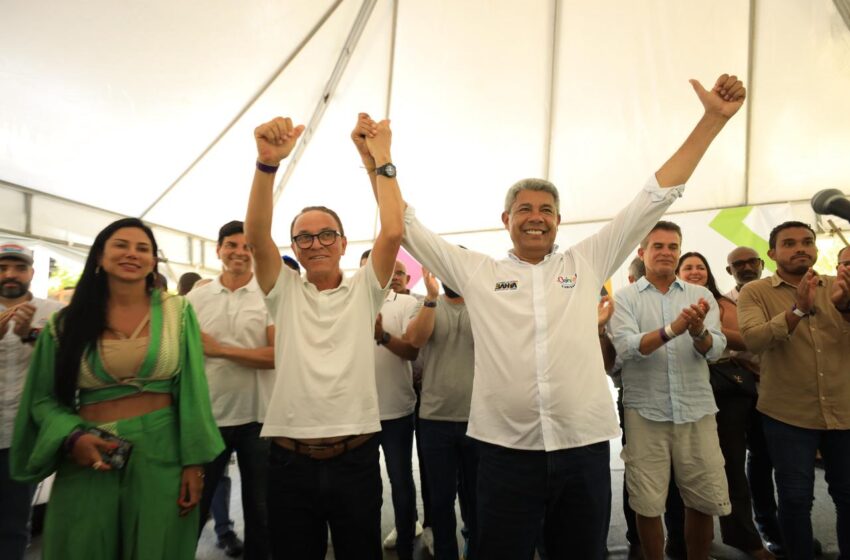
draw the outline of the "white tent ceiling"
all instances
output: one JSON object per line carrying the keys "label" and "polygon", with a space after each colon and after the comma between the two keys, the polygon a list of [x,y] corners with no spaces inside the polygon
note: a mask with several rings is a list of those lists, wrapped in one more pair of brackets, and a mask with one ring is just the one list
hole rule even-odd
{"label": "white tent ceiling", "polygon": [[[351,241],[372,239],[375,232],[375,209],[368,182],[347,136],[358,110],[393,119],[393,152],[405,198],[417,208],[422,221],[441,233],[481,232],[482,240],[498,229],[503,195],[510,183],[527,176],[545,176],[561,188],[565,224],[608,219],[681,142],[701,111],[686,79],[699,78],[707,87],[721,72],[732,71],[746,79],[751,94],[745,111],[730,124],[706,157],[676,211],[804,199],[824,187],[850,188],[850,33],[836,6],[845,0],[595,0],[377,0],[223,1],[0,0],[0,180],[9,188],[0,191],[2,229],[85,243],[112,215],[39,195],[53,195],[119,214],[141,216],[156,224],[203,238],[214,238],[220,224],[243,216],[253,170],[253,127],[282,114],[306,124],[320,110],[320,118],[285,184],[276,209],[275,240],[286,246],[290,219],[303,205],[324,204],[339,210]],[[172,251],[189,263],[198,244],[172,232]],[[24,222],[18,191],[30,193]]]}

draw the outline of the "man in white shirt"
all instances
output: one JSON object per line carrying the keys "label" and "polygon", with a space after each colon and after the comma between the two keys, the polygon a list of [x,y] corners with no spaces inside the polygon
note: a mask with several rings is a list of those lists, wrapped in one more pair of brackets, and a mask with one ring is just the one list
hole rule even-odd
{"label": "man in white shirt", "polygon": [[345,277],[339,265],[347,244],[341,220],[334,211],[323,206],[309,206],[296,215],[290,227],[291,247],[306,273],[304,278],[282,264],[279,250],[271,236],[272,225],[274,176],[282,159],[288,156],[305,127],[293,125],[291,119],[277,118],[255,129],[258,157],[245,225],[247,238],[254,249],[257,278],[277,328],[276,349],[278,374],[262,435],[271,439],[268,504],[272,556],[276,559],[322,560],[325,556],[329,528],[338,560],[381,560],[380,519],[382,495],[377,432],[381,430],[376,386],[373,331],[377,314],[386,297],[403,232],[403,208],[390,153],[391,133],[388,120],[375,123],[361,112],[351,136],[370,174],[374,174],[381,227],[367,263],[351,277]]}
{"label": "man in white shirt", "polygon": [[[206,477],[200,510],[201,530],[206,523],[215,491],[226,470],[232,453],[236,452],[241,478],[243,512],[245,523],[245,557],[266,560],[269,556],[266,503],[268,468],[268,441],[259,437],[274,383],[274,340],[275,330],[253,271],[253,255],[245,237],[242,221],[231,221],[220,228],[216,250],[222,265],[222,274],[211,282],[190,292],[186,297],[195,308],[202,334],[205,357],[205,366],[213,412],[226,447],[214,461],[206,466]],[[239,548],[233,546],[235,535],[228,535],[219,539],[221,546],[233,555]]]}
{"label": "man in white shirt", "polygon": [[619,436],[618,423],[604,371],[597,334],[597,298],[602,286],[683,190],[684,184],[717,134],[742,105],[746,92],[735,76],[722,75],[710,92],[695,81],[691,83],[706,111],[681,148],[655,173],[634,200],[598,233],[559,253],[554,242],[560,220],[558,191],[550,182],[536,179],[521,180],[508,191],[502,220],[514,243],[507,259],[499,260],[452,245],[424,227],[409,206],[405,212],[404,247],[411,255],[464,296],[469,310],[475,341],[475,373],[468,434],[481,442],[478,485],[478,536],[471,555],[488,560],[530,558],[545,515],[544,538],[548,554],[553,558],[603,559],[610,512],[609,440]]}
{"label": "man in white shirt", "polygon": [[34,272],[32,250],[12,242],[0,245],[0,550],[5,558],[12,560],[22,560],[29,540],[29,530],[30,506],[35,486],[12,480],[9,473],[9,450],[11,445],[14,423],[24,385],[35,340],[51,315],[63,306],[59,302],[37,298],[29,291]]}
{"label": "man in white shirt", "polygon": [[[392,290],[387,294],[375,324],[375,370],[381,425],[380,444],[383,451],[388,476],[391,485],[395,530],[384,541],[384,548],[395,547],[400,560],[412,559],[417,520],[416,491],[412,468],[412,455],[416,396],[413,386],[411,361],[416,359],[418,350],[402,338],[411,317],[415,314],[418,302],[413,296],[397,293],[403,287],[401,282],[406,276],[404,264],[396,260],[391,283]],[[360,266],[365,266],[371,251],[367,250],[361,257]]]}

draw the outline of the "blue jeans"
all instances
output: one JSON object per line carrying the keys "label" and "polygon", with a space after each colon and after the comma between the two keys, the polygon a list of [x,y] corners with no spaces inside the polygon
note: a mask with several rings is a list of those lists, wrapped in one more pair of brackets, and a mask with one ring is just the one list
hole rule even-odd
{"label": "blue jeans", "polygon": [[9,449],[0,449],[0,551],[3,557],[9,560],[22,560],[30,537],[29,524],[32,498],[35,490],[35,485],[21,483],[11,479],[9,469]]}
{"label": "blue jeans", "polygon": [[611,508],[611,478],[609,465],[610,443],[606,441],[581,447],[550,452],[517,450],[479,442],[480,456],[478,474],[478,537],[474,542],[472,554],[476,558],[491,560],[523,560],[532,558],[542,522],[545,546],[548,556],[554,560],[573,558],[584,560],[604,560],[606,553],[606,540]]}
{"label": "blue jeans", "polygon": [[412,458],[414,423],[414,414],[400,418],[381,421],[380,444],[384,454],[388,477],[390,481],[397,536],[396,551],[400,560],[410,560],[413,556],[413,543],[417,518],[416,499],[416,490],[412,470]]}
{"label": "blue jeans", "polygon": [[456,534],[455,496],[458,492],[467,517],[465,523],[473,540],[477,534],[475,489],[477,485],[477,471],[478,455],[476,442],[466,435],[467,422],[438,421],[419,419],[419,429],[424,461],[427,470],[431,503],[431,525],[434,537],[434,555],[436,560],[458,560],[458,550]]}
{"label": "blue jeans", "polygon": [[263,426],[257,422],[237,426],[219,427],[225,446],[224,451],[210,463],[205,466],[205,483],[200,506],[200,529],[202,530],[208,519],[214,495],[234,451],[237,456],[241,480],[241,491],[245,529],[245,560],[259,559],[266,560],[269,554],[269,537],[267,525],[268,512],[266,503],[267,489],[269,441],[258,437]]}
{"label": "blue jeans", "polygon": [[234,522],[230,517],[229,513],[230,509],[230,500],[232,484],[231,478],[226,474],[221,477],[215,490],[211,504],[211,510],[214,521],[214,529],[217,536],[220,539],[234,530]]}
{"label": "blue jeans", "polygon": [[753,513],[756,526],[763,539],[782,546],[783,542],[778,519],[778,508],[775,497],[775,489],[773,475],[774,470],[764,435],[762,414],[756,411],[753,415],[751,424],[747,434],[747,441],[748,453],[746,466],[748,483],[752,499]]}
{"label": "blue jeans", "polygon": [[331,459],[317,460],[271,444],[268,495],[269,522],[272,558],[276,560],[325,560],[329,527],[333,543],[335,559],[344,560],[381,560],[383,556],[381,545],[381,521],[382,487],[379,459],[378,437],[374,436],[360,446]]}
{"label": "blue jeans", "polygon": [[779,499],[779,521],[784,539],[785,553],[790,560],[809,560],[813,558],[813,537],[811,519],[811,510],[814,498],[814,465],[817,449],[821,450],[828,489],[836,508],[838,544],[841,557],[850,558],[850,430],[818,430],[801,428],[787,424],[762,414],[762,421],[764,433],[774,466]]}

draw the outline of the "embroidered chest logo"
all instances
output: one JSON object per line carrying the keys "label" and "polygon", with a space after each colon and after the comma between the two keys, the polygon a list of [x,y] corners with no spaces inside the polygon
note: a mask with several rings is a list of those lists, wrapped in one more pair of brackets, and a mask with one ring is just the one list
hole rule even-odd
{"label": "embroidered chest logo", "polygon": [[572,276],[558,276],[557,280],[562,288],[570,289],[575,287],[577,282],[577,274],[573,274]]}
{"label": "embroidered chest logo", "polygon": [[518,290],[518,281],[514,280],[510,280],[508,281],[500,281],[496,283],[495,288],[496,293],[497,291]]}

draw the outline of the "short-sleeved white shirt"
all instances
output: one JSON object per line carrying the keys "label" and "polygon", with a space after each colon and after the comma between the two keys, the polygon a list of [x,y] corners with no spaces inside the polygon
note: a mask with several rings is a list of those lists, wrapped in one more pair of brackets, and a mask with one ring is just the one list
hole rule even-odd
{"label": "short-sleeved white shirt", "polygon": [[[242,348],[258,348],[268,346],[267,329],[272,323],[262,292],[254,277],[244,286],[232,291],[222,285],[219,277],[211,282],[191,291],[186,296],[196,312],[201,331],[210,335],[223,345]],[[274,385],[275,371],[251,368],[223,358],[205,356],[205,366],[213,414],[218,426],[224,427],[264,421],[269,399]]]}
{"label": "short-sleeved white shirt", "polygon": [[[416,403],[416,396],[413,386],[411,361],[399,357],[384,346],[373,344],[375,356],[376,379],[380,414],[380,420],[392,420],[413,414]],[[418,302],[414,296],[389,292],[380,310],[383,330],[395,337],[402,337],[410,320],[417,310]]]}
{"label": "short-sleeved white shirt", "polygon": [[337,288],[320,291],[312,284],[284,265],[274,286],[266,297],[266,304],[276,324],[276,340],[275,349],[277,377],[262,433],[263,437],[283,436],[302,439],[371,433],[381,431],[375,378],[374,341],[374,323],[389,286],[381,288],[370,260],[351,277],[345,277]]}
{"label": "short-sleeved white shirt", "polygon": [[[8,323],[8,329],[4,337],[0,341],[0,449],[5,449],[11,447],[13,428],[25,382],[34,345],[21,342],[20,337],[14,333],[15,324],[13,320]],[[36,310],[30,324],[32,329],[43,329],[51,315],[62,308],[63,304],[57,301],[33,297],[28,303],[34,306]],[[0,311],[5,311],[6,307],[0,303]]]}

